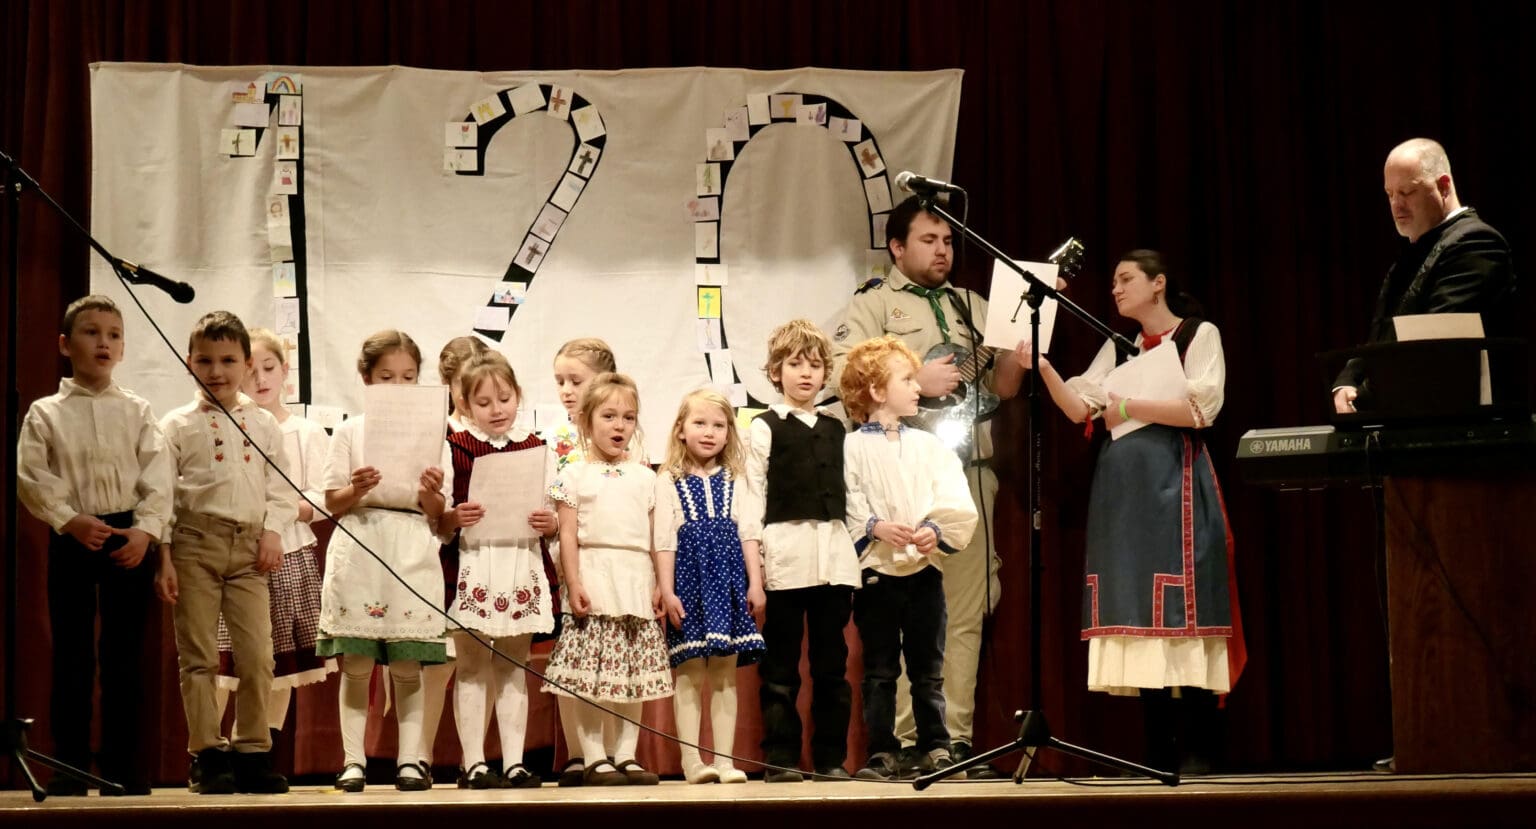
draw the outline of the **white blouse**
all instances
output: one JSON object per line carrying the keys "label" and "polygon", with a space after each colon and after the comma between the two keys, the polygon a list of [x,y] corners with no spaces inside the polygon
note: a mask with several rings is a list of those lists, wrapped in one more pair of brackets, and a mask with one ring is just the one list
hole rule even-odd
{"label": "white blouse", "polygon": [[[677,480],[670,471],[664,470],[657,474],[654,502],[656,506],[653,539],[654,550],[674,552],[677,548],[677,533],[688,517],[674,484]],[[761,541],[761,525],[750,518],[752,497],[744,481],[738,479],[726,486],[731,490],[728,517],[737,524],[740,541]],[[694,505],[704,515],[714,515],[718,507],[714,503],[710,482],[706,480],[703,487],[703,503]],[[724,469],[720,468],[710,475],[730,475]]]}
{"label": "white blouse", "polygon": [[[870,430],[863,427],[845,437],[845,478],[847,490],[847,530],[857,546],[863,546],[860,565],[890,576],[911,576],[931,564],[942,568],[942,558],[967,548],[979,520],[960,458],[932,434],[903,426],[897,432],[898,440],[890,440],[877,424]],[[897,549],[869,534],[877,521],[892,521],[915,528],[926,524],[937,532],[941,546],[930,555],[921,554],[913,544]]]}
{"label": "white blouse", "polygon": [[[1187,398],[1196,428],[1205,428],[1213,423],[1224,403],[1225,365],[1219,329],[1211,322],[1201,322],[1184,355],[1183,367],[1187,380]],[[1067,380],[1066,385],[1090,407],[1090,418],[1099,417],[1108,405],[1107,394],[1102,387],[1104,380],[1116,366],[1116,353],[1112,342],[1106,341],[1086,370],[1080,375]],[[1142,335],[1138,333],[1135,343],[1139,348],[1142,343]]]}

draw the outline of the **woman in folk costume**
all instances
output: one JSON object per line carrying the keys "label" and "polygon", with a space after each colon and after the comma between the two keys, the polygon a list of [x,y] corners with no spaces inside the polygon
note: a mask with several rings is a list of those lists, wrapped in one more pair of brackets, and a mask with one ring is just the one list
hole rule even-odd
{"label": "woman in folk costume", "polygon": [[[1089,643],[1089,690],[1143,697],[1150,765],[1196,773],[1207,770],[1217,695],[1228,694],[1245,660],[1233,573],[1232,543],[1222,496],[1202,433],[1214,420],[1224,403],[1225,365],[1218,327],[1203,319],[1197,302],[1174,289],[1157,251],[1135,250],[1121,257],[1114,274],[1113,295],[1118,313],[1141,326],[1134,341],[1143,355],[1164,344],[1175,349],[1185,374],[1184,394],[1164,399],[1125,398],[1105,388],[1108,377],[1125,358],[1107,341],[1084,373],[1065,381],[1041,354],[1040,374],[1053,400],[1072,421],[1089,423],[1101,416],[1108,430],[1129,426],[1104,444],[1096,462],[1089,503],[1082,634]],[[1016,349],[1024,367],[1030,366],[1030,345],[1026,339]]]}

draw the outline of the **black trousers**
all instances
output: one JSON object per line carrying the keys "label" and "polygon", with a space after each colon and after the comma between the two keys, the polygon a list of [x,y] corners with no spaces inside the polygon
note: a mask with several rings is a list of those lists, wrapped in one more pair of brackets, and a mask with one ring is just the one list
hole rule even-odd
{"label": "black trousers", "polygon": [[762,746],[768,764],[798,768],[802,750],[802,722],[796,705],[801,684],[800,663],[802,644],[808,632],[812,696],[811,715],[814,729],[811,742],[814,770],[842,766],[846,758],[849,720],[851,715],[851,689],[846,677],[848,651],[844,631],[851,617],[853,587],[824,585],[799,589],[768,591],[763,631],[766,648],[759,665],[761,706],[764,731]]}
{"label": "black trousers", "polygon": [[[150,762],[140,754],[147,749],[157,749],[158,721],[147,686],[158,681],[158,606],[153,584],[158,558],[153,543],[140,565],[128,570],[111,561],[109,554],[127,543],[124,537],[112,535],[100,550],[89,550],[69,535],[51,535],[47,581],[49,616],[53,638],[50,731],[58,759],[89,770],[94,688],[99,661],[102,695],[100,771],[103,777],[123,784],[144,784],[150,782]],[[106,524],[122,530],[132,526],[133,512],[99,516]],[[97,614],[101,615],[99,641],[97,635]]]}

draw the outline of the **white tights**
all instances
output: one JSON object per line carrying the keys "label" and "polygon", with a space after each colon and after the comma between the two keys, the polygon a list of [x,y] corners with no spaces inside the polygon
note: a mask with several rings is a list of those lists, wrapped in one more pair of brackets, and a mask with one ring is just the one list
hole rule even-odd
{"label": "white tights", "polygon": [[[493,704],[499,727],[504,768],[509,769],[523,762],[529,704],[525,670],[494,654],[467,632],[455,632],[454,636],[457,662],[457,679],[455,687],[455,718],[462,751],[464,769],[470,769],[485,760],[484,746]],[[532,634],[493,639],[481,637],[511,659],[527,663]]]}
{"label": "white tights", "polygon": [[[702,714],[702,698],[706,680],[711,687],[710,712],[715,756],[713,766],[721,775],[735,769],[729,755],[733,753],[737,713],[736,675],[737,656],[697,658],[685,662],[674,669],[675,685],[673,704],[679,737],[686,743],[699,744]],[[715,779],[702,761],[699,750],[689,745],[680,745],[682,770],[691,783]]]}
{"label": "white tights", "polygon": [[[375,662],[372,657],[346,653],[342,659],[342,674],[340,682],[340,719],[345,764],[366,765],[364,745],[368,708],[369,684]],[[420,663],[413,661],[396,661],[389,664],[399,735],[398,764],[417,763],[422,734],[423,708],[422,673]]]}

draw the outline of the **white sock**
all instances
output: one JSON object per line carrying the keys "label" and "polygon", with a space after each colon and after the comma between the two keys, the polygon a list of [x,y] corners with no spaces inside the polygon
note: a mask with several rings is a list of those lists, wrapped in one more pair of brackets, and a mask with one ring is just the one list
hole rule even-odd
{"label": "white sock", "polygon": [[[504,770],[523,763],[529,705],[525,670],[494,654],[488,654],[493,661],[496,708]],[[531,646],[532,634],[497,639],[496,646],[502,653],[520,663],[526,664]]]}
{"label": "white sock", "polygon": [[432,764],[436,739],[445,706],[447,686],[455,671],[455,662],[448,662],[440,664],[422,666],[424,712],[420,757],[423,767],[430,768]]}
{"label": "white sock", "polygon": [[371,657],[354,654],[344,654],[342,660],[342,673],[339,692],[340,722],[344,755],[344,765],[355,764],[366,766],[364,743],[368,711],[369,684],[375,662]]}
{"label": "white sock", "polygon": [[557,697],[557,705],[562,734],[567,748],[568,760],[582,760],[583,766],[586,760],[580,737],[579,729],[580,709],[587,707],[582,702],[562,695]]}
{"label": "white sock", "polygon": [[457,665],[454,692],[454,716],[462,754],[462,767],[467,770],[485,761],[484,744],[490,713],[488,700],[492,693],[491,655],[466,632],[454,632],[454,640]]}
{"label": "white sock", "polygon": [[685,776],[692,778],[703,765],[699,749],[686,743],[699,744],[702,713],[702,687],[705,682],[705,659],[691,659],[674,668],[675,689],[673,697],[673,703],[677,732],[680,739],[679,748],[681,764]]}
{"label": "white sock", "polygon": [[397,755],[397,764],[417,763],[420,748],[423,716],[423,699],[420,663],[415,661],[400,661],[391,664],[391,674],[394,690],[400,749]]}
{"label": "white sock", "polygon": [[286,686],[282,688],[275,688],[270,691],[268,705],[268,725],[271,730],[281,730],[286,720],[292,696],[292,686]]}
{"label": "white sock", "polygon": [[637,724],[643,714],[643,702],[631,702],[629,703],[609,703],[610,708],[627,719],[621,719],[617,717],[607,717],[614,723],[615,733],[613,757],[616,764],[635,759],[640,730]]}
{"label": "white sock", "polygon": [[601,710],[576,700],[572,700],[575,707],[574,711],[577,725],[578,737],[585,765],[589,767],[606,759],[606,751],[604,747],[604,720],[612,718]]}

